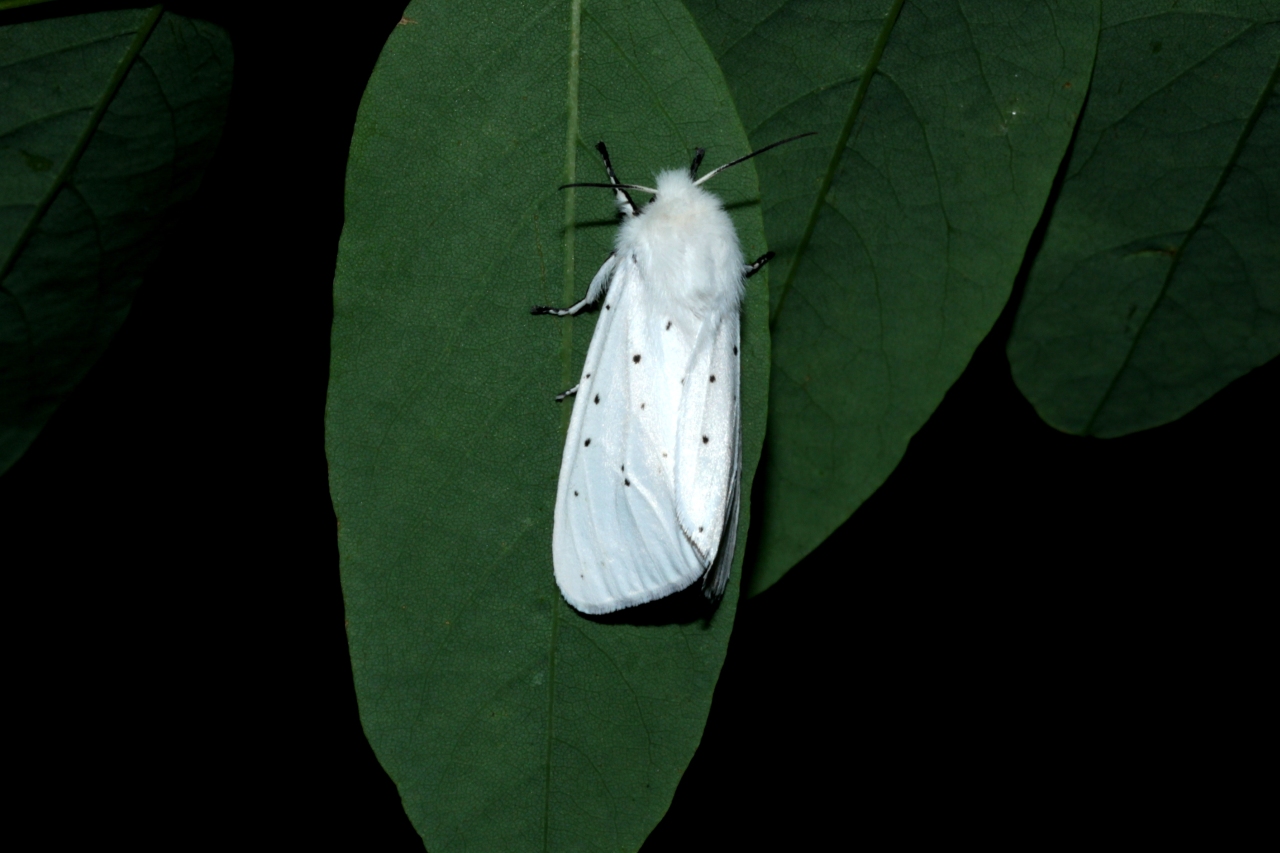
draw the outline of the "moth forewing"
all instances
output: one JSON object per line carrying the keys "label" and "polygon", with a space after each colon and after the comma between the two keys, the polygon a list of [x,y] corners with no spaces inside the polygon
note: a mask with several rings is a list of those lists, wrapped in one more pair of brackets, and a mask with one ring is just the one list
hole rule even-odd
{"label": "moth forewing", "polygon": [[664,388],[687,358],[681,337],[661,334],[664,324],[652,315],[652,302],[634,264],[625,257],[608,289],[586,359],[569,426],[558,489],[553,537],[553,556],[557,581],[568,603],[584,613],[603,613],[656,599],[685,588],[704,574],[705,566],[680,529],[674,506],[674,451],[677,402]]}

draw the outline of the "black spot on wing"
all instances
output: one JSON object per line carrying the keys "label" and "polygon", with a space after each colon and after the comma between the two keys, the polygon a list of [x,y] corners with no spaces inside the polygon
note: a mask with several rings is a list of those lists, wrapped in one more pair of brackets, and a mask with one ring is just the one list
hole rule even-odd
{"label": "black spot on wing", "polygon": [[738,353],[738,349],[736,345],[733,348],[733,354],[736,356]]}
{"label": "black spot on wing", "polygon": [[596,394],[594,398],[594,402],[595,404],[599,404],[600,400],[600,398],[598,394]]}
{"label": "black spot on wing", "polygon": [[639,354],[635,354],[632,359],[633,363],[639,363],[641,360],[641,355]]}
{"label": "black spot on wing", "polygon": [[589,446],[591,442],[591,438],[587,438],[584,443],[584,447]]}
{"label": "black spot on wing", "polygon": [[629,479],[624,479],[624,484],[629,487],[631,484]]}
{"label": "black spot on wing", "polygon": [[713,383],[717,380],[715,375],[710,375],[710,382]]}
{"label": "black spot on wing", "polygon": [[704,444],[707,444],[709,441],[709,437],[703,434],[702,439]]}
{"label": "black spot on wing", "polygon": [[668,320],[666,324],[665,329],[665,330],[669,330],[670,329],[672,325],[672,321]]}

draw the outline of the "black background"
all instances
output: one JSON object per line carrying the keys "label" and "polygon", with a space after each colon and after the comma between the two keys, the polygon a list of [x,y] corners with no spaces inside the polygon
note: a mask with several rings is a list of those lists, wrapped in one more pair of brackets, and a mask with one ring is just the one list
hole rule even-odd
{"label": "black background", "polygon": [[[1231,837],[1263,803],[1245,773],[1261,771],[1264,686],[1275,681],[1272,620],[1276,514],[1276,363],[1241,379],[1177,423],[1110,442],[1065,436],[1043,424],[1013,386],[1003,351],[1013,308],[1008,309],[886,484],[832,537],[766,594],[742,604],[702,745],[647,852],[735,844],[803,849],[831,843],[1083,838]],[[51,839],[128,839],[138,846],[201,846],[208,841],[386,850],[422,848],[360,730],[347,652],[323,439],[333,264],[341,225],[344,163],[361,91],[401,5],[382,1],[329,17],[313,6],[176,3],[169,8],[228,28],[237,51],[232,109],[218,156],[108,352],[0,486],[14,679],[8,692],[19,784],[13,821]]]}

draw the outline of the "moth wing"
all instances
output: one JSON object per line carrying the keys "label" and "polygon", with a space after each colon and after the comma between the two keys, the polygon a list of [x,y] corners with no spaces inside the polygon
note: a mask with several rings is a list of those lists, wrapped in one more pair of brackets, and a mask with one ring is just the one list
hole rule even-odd
{"label": "moth wing", "polygon": [[704,594],[710,599],[715,600],[722,597],[728,581],[736,546],[740,503],[741,481],[741,444],[739,440],[737,457],[734,466],[733,478],[729,487],[730,517],[721,539],[720,544],[712,565],[704,577],[703,586]]}
{"label": "moth wing", "polygon": [[740,323],[737,311],[707,318],[697,336],[690,356],[677,419],[675,489],[680,525],[708,569],[704,589],[709,597],[717,597],[723,592],[735,549],[741,474],[740,419]]}
{"label": "moth wing", "polygon": [[682,377],[693,342],[658,311],[633,258],[622,257],[614,270],[587,355],[572,414],[560,473],[553,538],[553,555],[557,582],[566,600],[580,612],[602,614],[660,598],[689,586],[705,574],[706,566],[680,528],[675,496],[676,421],[679,413]]}

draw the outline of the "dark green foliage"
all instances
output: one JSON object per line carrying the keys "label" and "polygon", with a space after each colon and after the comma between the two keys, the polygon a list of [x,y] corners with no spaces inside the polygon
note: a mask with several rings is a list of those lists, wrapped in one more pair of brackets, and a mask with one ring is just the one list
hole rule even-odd
{"label": "dark green foliage", "polygon": [[59,404],[97,359],[124,320],[145,269],[157,253],[172,208],[193,193],[217,145],[231,90],[231,47],[224,32],[215,26],[165,13],[156,7],[36,21],[0,27],[0,168],[0,473],[21,455]]}
{"label": "dark green foliage", "polygon": [[1108,3],[1099,45],[1097,70],[1044,245],[1035,261],[1008,350],[1017,384],[1047,422],[1066,432],[1110,437],[1156,426],[1178,418],[1236,378],[1280,353],[1280,100],[1275,91],[1280,65],[1280,28],[1275,3],[1168,3],[1154,15],[1150,4]]}
{"label": "dark green foliage", "polygon": [[1098,25],[1097,3],[1086,0],[1040,3],[740,3],[730,9],[699,0],[689,4],[723,66],[753,145],[808,129],[821,134],[814,143],[786,148],[758,164],[769,247],[779,254],[773,274],[773,359],[766,461],[757,510],[761,546],[749,580],[751,593],[764,590],[837,528],[885,480],[1005,305],[1029,237],[1038,220],[1088,86]]}
{"label": "dark green foliage", "polygon": [[[830,534],[885,480],[1007,304],[1017,275],[1039,252],[1010,352],[1022,388],[1054,425],[1109,435],[1174,418],[1275,350],[1276,198],[1275,15],[1161,10],[1130,21],[1126,5],[1091,2],[709,2],[487,4],[482,13],[414,4],[387,45],[364,100],[351,149],[346,222],[337,271],[328,442],[353,661],[364,727],[430,849],[635,849],[661,815],[699,738],[737,601],[738,568],[727,599],[709,620],[647,609],[605,620],[585,620],[562,603],[551,576],[551,516],[567,409],[549,401],[575,380],[594,323],[528,317],[532,303],[567,304],[581,295],[614,236],[609,193],[555,193],[556,184],[602,178],[592,143],[607,140],[624,180],[641,182],[705,145],[710,166],[795,133],[817,132],[728,174],[715,188],[731,202],[748,255],[773,249],[772,290],[753,278],[744,315],[747,483],[768,423],[749,590],[762,591]],[[1133,356],[1094,358],[1095,344],[1072,347],[1130,302],[1136,262],[1149,292],[1128,337]],[[1161,320],[1175,305],[1199,305],[1182,323]],[[1038,223],[1048,237],[1026,256]]]}

